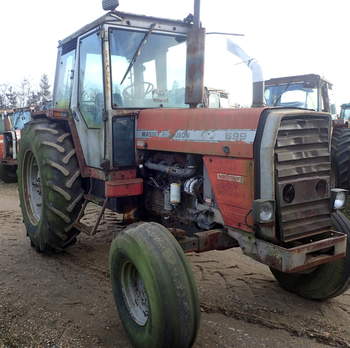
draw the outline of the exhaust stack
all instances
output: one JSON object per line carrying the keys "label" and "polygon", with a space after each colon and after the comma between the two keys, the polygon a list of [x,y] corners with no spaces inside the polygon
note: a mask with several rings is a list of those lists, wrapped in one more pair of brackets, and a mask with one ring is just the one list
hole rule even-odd
{"label": "exhaust stack", "polygon": [[256,59],[252,58],[238,45],[231,40],[227,38],[227,50],[233,54],[239,57],[250,69],[252,73],[253,85],[253,96],[252,107],[259,107],[264,106],[264,81],[262,69],[260,65]]}

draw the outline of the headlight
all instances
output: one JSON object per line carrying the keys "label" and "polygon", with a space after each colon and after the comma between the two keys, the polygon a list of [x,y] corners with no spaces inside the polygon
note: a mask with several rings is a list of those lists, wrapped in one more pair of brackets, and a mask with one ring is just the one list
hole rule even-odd
{"label": "headlight", "polygon": [[255,222],[260,223],[269,223],[274,221],[275,217],[275,201],[270,201],[264,200],[258,199],[260,200],[255,200],[253,203],[253,214]]}
{"label": "headlight", "polygon": [[333,205],[333,209],[337,209],[336,210],[344,208],[346,203],[346,193],[347,191],[343,189],[338,189],[336,188],[331,190],[331,196]]}

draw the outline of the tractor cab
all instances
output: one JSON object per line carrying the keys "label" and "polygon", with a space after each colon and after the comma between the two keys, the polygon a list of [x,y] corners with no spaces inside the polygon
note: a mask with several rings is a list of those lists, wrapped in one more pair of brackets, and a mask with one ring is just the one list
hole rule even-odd
{"label": "tractor cab", "polygon": [[[121,133],[123,128],[133,129],[137,110],[152,108],[187,108],[201,103],[203,99],[203,64],[202,53],[204,49],[204,30],[199,25],[196,29],[191,22],[156,18],[112,11],[60,42],[55,80],[53,105],[55,109],[68,109],[74,118],[87,165],[101,169],[101,163],[108,159],[113,167],[131,165],[132,160],[118,154],[113,149],[128,149],[133,152],[133,139],[113,138],[120,139],[124,146],[117,140],[113,142],[101,142],[107,135]],[[122,113],[124,117],[121,125],[118,118]]]}
{"label": "tractor cab", "polygon": [[317,111],[329,112],[333,115],[336,115],[335,105],[331,103],[332,84],[319,76],[315,74],[308,74],[306,75],[292,76],[275,78],[265,81],[265,93],[264,93],[266,104],[270,106],[277,106],[310,109]]}
{"label": "tractor cab", "polygon": [[345,121],[345,122],[349,122],[350,118],[350,103],[346,103],[341,105],[340,118],[341,119]]}

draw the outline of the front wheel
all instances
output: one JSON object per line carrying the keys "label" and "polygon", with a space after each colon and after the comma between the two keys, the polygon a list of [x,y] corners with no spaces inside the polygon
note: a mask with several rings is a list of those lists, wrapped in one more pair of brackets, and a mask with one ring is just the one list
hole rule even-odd
{"label": "front wheel", "polygon": [[0,178],[3,182],[8,183],[13,183],[17,182],[17,176],[16,172],[17,166],[13,165],[8,165],[0,164]]}
{"label": "front wheel", "polygon": [[332,222],[335,230],[347,234],[347,243],[346,256],[343,258],[326,264],[320,265],[311,272],[303,273],[285,273],[271,268],[271,271],[282,287],[287,290],[308,299],[319,300],[325,300],[340,295],[348,289],[350,284],[350,222],[345,215],[339,212],[337,212],[332,214]]}
{"label": "front wheel", "polygon": [[120,233],[112,243],[110,253],[110,269],[113,295],[124,327],[134,347],[151,348],[187,348],[193,346],[199,325],[200,315],[198,296],[191,269],[182,250],[175,239],[165,227],[156,223],[142,223],[126,229]]}

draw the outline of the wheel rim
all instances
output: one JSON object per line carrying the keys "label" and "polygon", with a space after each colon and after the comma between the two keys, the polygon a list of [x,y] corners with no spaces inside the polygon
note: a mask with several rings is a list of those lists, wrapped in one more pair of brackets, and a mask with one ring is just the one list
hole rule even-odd
{"label": "wheel rim", "polygon": [[130,262],[125,262],[122,268],[121,279],[122,291],[125,303],[128,310],[132,318],[138,325],[143,326],[147,323],[149,316],[149,302],[144,283],[138,271],[134,265]]}
{"label": "wheel rim", "polygon": [[42,213],[42,202],[43,204],[42,195],[42,186],[40,176],[40,171],[36,160],[32,152],[28,151],[25,155],[24,162],[24,168],[23,172],[24,180],[24,189],[26,206],[28,215],[32,223],[35,225],[40,221]]}

